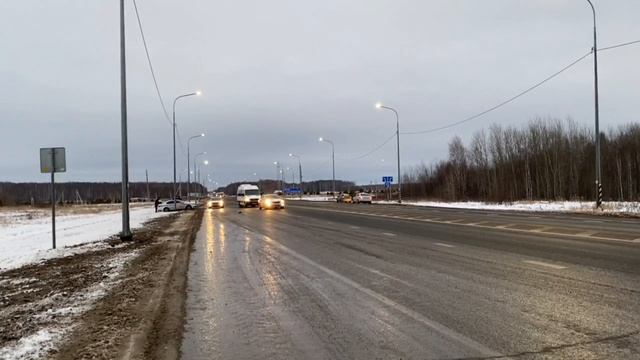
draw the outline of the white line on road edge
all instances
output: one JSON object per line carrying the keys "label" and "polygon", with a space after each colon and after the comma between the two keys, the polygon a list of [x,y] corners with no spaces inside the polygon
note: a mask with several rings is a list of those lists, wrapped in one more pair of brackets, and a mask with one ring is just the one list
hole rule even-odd
{"label": "white line on road edge", "polygon": [[567,267],[553,264],[537,261],[531,260],[523,260],[524,264],[525,263],[542,266],[551,268],[559,270],[564,269],[568,268]]}
{"label": "white line on road edge", "polygon": [[281,250],[302,261],[349,285],[388,306],[410,317],[442,335],[454,340],[469,348],[479,352],[482,356],[493,357],[501,357],[501,354],[443,325],[426,317],[419,313],[384,296],[326,267],[287,247],[265,235],[264,239]]}
{"label": "white line on road edge", "polygon": [[396,236],[395,234],[386,232],[384,232],[381,234],[388,236]]}
{"label": "white line on road edge", "polygon": [[432,244],[435,245],[439,246],[452,248],[456,246],[444,243],[437,242]]}

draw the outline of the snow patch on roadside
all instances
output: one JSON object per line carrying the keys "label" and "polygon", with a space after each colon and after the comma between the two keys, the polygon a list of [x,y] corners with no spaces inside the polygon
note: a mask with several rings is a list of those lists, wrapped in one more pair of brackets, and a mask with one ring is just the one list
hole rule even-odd
{"label": "snow patch on roadside", "polygon": [[[489,210],[505,210],[520,211],[543,212],[561,212],[584,213],[595,213],[640,215],[640,203],[636,202],[603,202],[603,211],[595,210],[595,202],[567,201],[520,201],[508,203],[467,202],[449,202],[427,201],[403,201],[402,205],[451,208]],[[395,204],[395,201],[377,201],[374,203],[383,204]]]}
{"label": "snow patch on roadside", "polygon": [[331,201],[335,201],[334,197],[329,196],[319,195],[305,195],[301,197],[303,198],[297,197],[288,197],[287,200],[294,200],[315,201],[325,201],[323,202]]}
{"label": "snow patch on roadside", "polygon": [[[51,217],[35,217],[23,216],[16,212],[4,214],[5,219],[21,219],[7,222],[0,222],[0,271],[52,258],[66,256],[97,249],[108,245],[101,241],[119,232],[121,227],[121,213],[116,210],[96,213],[77,215],[68,215],[56,217],[56,230],[57,250],[51,249]],[[130,212],[130,222],[132,228],[138,228],[150,220],[170,214],[161,212],[155,213],[153,208],[132,208]],[[80,244],[89,244],[79,247],[72,247]]]}
{"label": "snow patch on roadside", "polygon": [[96,302],[102,298],[116,285],[120,282],[119,276],[127,263],[140,254],[139,250],[121,254],[109,259],[110,268],[105,272],[103,281],[68,297],[64,294],[56,293],[44,300],[52,304],[53,307],[32,316],[32,320],[45,325],[35,333],[20,339],[14,344],[0,348],[0,359],[13,360],[21,360],[43,358],[52,350],[56,348],[64,338],[74,327],[77,323],[77,318],[93,307]]}

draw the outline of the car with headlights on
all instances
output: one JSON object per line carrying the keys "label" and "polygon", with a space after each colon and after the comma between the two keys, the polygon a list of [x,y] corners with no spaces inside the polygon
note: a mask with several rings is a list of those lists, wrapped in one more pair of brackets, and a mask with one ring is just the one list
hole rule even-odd
{"label": "car with headlights on", "polygon": [[210,208],[224,208],[224,199],[225,198],[216,196],[216,197],[209,198],[209,199],[207,202],[207,207]]}
{"label": "car with headlights on", "polygon": [[259,207],[261,209],[284,209],[285,207],[285,199],[275,194],[266,194],[268,195],[263,195],[260,200]]}

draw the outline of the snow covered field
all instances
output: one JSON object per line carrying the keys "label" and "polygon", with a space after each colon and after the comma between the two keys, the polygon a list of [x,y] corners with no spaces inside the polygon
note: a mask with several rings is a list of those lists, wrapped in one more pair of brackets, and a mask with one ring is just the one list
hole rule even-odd
{"label": "snow covered field", "polygon": [[[107,207],[96,210],[91,207],[88,212],[81,208],[76,211],[61,211],[61,215],[56,217],[56,235],[57,249],[52,251],[51,228],[51,220],[50,213],[44,209],[32,210],[28,208],[10,209],[4,209],[0,213],[0,270],[18,267],[25,264],[55,257],[70,255],[104,245],[96,242],[107,238],[118,233],[121,229],[121,213],[117,207]],[[130,222],[132,228],[140,227],[144,223],[152,219],[167,215],[168,213],[155,213],[152,205],[143,207],[132,207],[130,213]],[[69,247],[87,243],[91,244],[81,247]]]}
{"label": "snow covered field", "polygon": [[[521,201],[509,203],[464,202],[448,202],[426,201],[403,201],[402,205],[451,208],[491,210],[533,211],[538,212],[561,212],[584,213],[597,213],[631,215],[640,215],[640,203],[636,202],[604,202],[602,211],[594,209],[596,202],[564,201]],[[384,204],[386,203],[391,204],[396,202],[390,201],[377,201],[374,203]]]}

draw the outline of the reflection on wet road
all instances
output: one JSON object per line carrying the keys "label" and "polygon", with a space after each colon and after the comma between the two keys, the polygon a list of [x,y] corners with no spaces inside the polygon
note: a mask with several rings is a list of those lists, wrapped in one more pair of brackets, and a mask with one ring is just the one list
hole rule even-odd
{"label": "reflection on wet road", "polygon": [[[183,359],[380,359],[539,358],[640,358],[640,346],[638,300],[640,285],[636,274],[624,274],[611,269],[582,266],[552,259],[524,256],[521,242],[525,236],[500,232],[477,235],[480,247],[458,241],[456,235],[468,240],[473,237],[462,227],[422,224],[417,229],[396,220],[382,220],[317,212],[305,212],[304,207],[293,206],[285,211],[261,211],[254,209],[207,210],[191,256],[188,285],[187,316],[182,352]],[[514,242],[514,250],[504,250],[506,241]],[[491,241],[498,243],[499,249],[490,249]],[[378,228],[389,229],[390,237]]]}

